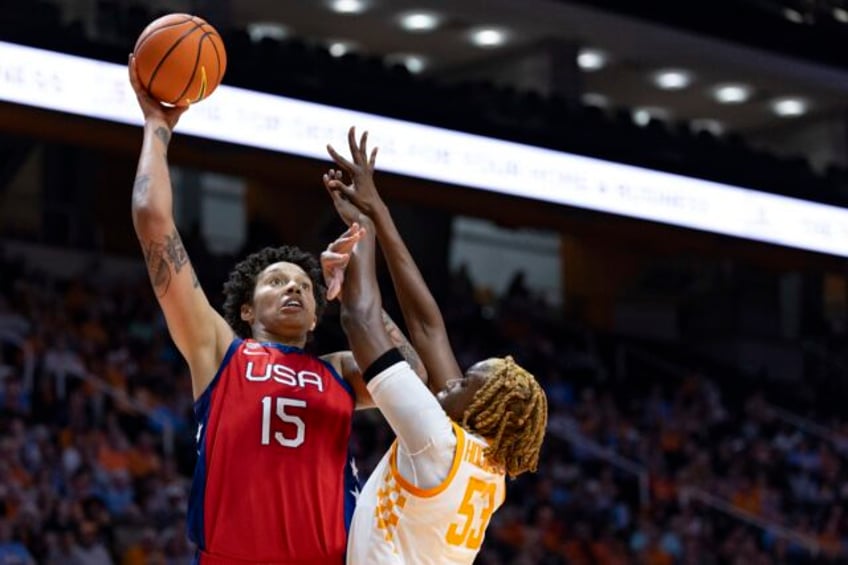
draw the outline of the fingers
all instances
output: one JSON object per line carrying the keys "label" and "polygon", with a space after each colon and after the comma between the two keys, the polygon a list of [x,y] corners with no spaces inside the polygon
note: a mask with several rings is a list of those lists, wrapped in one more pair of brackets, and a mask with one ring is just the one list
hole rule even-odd
{"label": "fingers", "polygon": [[362,164],[367,163],[367,145],[368,131],[366,130],[361,137],[359,146],[357,154],[357,163]]}
{"label": "fingers", "polygon": [[136,67],[135,59],[133,54],[129,54],[128,59],[128,70],[129,80],[133,88],[136,90],[139,84]]}
{"label": "fingers", "polygon": [[333,268],[345,268],[349,262],[350,258],[349,254],[328,249],[321,254],[321,263],[325,270],[330,270]]}
{"label": "fingers", "polygon": [[346,231],[342,234],[333,242],[329,245],[326,251],[328,253],[347,253],[349,248],[352,248],[355,243],[359,241],[364,234],[364,229],[358,222],[352,222]]}
{"label": "fingers", "polygon": [[350,255],[337,253],[329,251],[326,251],[321,254],[321,262],[322,270],[327,288],[327,299],[332,300],[336,298],[340,292],[344,276],[344,271],[350,259]]}
{"label": "fingers", "polygon": [[355,165],[339,154],[332,146],[333,145],[327,144],[327,150],[332,159],[342,168],[349,172],[354,169]]}
{"label": "fingers", "polygon": [[341,282],[338,277],[333,276],[327,284],[327,291],[326,295],[328,301],[333,301],[340,294],[341,288]]}
{"label": "fingers", "polygon": [[142,99],[146,102],[153,102],[153,99],[149,95],[146,89],[142,84],[139,78],[135,56],[130,53],[128,66],[130,82],[138,97]]}
{"label": "fingers", "polygon": [[356,139],[356,133],[355,126],[351,126],[348,132],[348,140],[350,153],[353,157],[355,162],[357,162],[358,149]]}
{"label": "fingers", "polygon": [[343,184],[341,180],[343,176],[342,170],[337,171],[333,169],[328,169],[330,170],[321,177],[325,186],[329,191],[340,190],[342,185]]}
{"label": "fingers", "polygon": [[377,146],[372,150],[371,155],[369,161],[369,168],[373,170],[375,168],[375,164],[378,151],[378,150]]}

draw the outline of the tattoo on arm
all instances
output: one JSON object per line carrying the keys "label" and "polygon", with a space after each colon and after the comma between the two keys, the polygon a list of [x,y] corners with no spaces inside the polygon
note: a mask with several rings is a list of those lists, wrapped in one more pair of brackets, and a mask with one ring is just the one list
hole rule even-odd
{"label": "tattoo on arm", "polygon": [[162,142],[167,148],[171,137],[170,131],[165,127],[160,126],[155,130],[155,134]]}
{"label": "tattoo on arm", "polygon": [[391,340],[397,347],[400,352],[413,370],[418,374],[422,365],[419,355],[405,336],[387,313],[383,310],[382,315],[382,320],[385,328]]}
{"label": "tattoo on arm", "polygon": [[148,196],[150,181],[149,175],[145,174],[140,174],[135,179],[133,187],[132,198],[134,202],[141,203],[145,202]]}
{"label": "tattoo on arm", "polygon": [[175,272],[179,273],[182,267],[188,263],[188,256],[177,230],[175,229],[171,235],[166,237],[165,246],[165,250],[168,256],[168,260],[173,264]]}
{"label": "tattoo on arm", "polygon": [[[160,242],[142,242],[143,251],[151,281],[158,298],[166,296],[173,274],[178,274],[183,267],[189,263],[188,256],[176,228],[171,235],[166,235],[164,243]],[[194,289],[199,287],[199,282],[193,268],[189,267],[192,273]]]}
{"label": "tattoo on arm", "polygon": [[164,246],[161,243],[153,242],[142,244],[149,275],[157,297],[161,298],[166,294],[169,286],[172,274],[169,266],[167,262],[167,255],[164,250]]}

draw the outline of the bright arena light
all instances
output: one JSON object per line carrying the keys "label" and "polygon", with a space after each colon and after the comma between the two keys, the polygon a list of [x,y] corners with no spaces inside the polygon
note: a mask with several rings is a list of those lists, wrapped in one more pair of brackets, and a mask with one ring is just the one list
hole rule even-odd
{"label": "bright arena light", "polygon": [[771,105],[773,112],[780,117],[795,117],[803,115],[808,111],[808,104],[803,98],[785,97],[773,101]]}
{"label": "bright arena light", "polygon": [[333,0],[330,4],[330,8],[337,13],[350,14],[356,14],[364,12],[367,7],[367,3],[363,0]]}
{"label": "bright arena light", "polygon": [[494,28],[482,28],[473,31],[470,36],[470,39],[473,44],[482,47],[495,47],[504,44],[506,40],[506,32],[500,29]]}
{"label": "bright arena light", "polygon": [[419,32],[430,31],[438,27],[440,19],[436,14],[428,12],[413,12],[403,15],[400,19],[400,24],[403,29],[412,32]]}
{"label": "bright arena light", "polygon": [[670,112],[666,109],[658,107],[642,107],[638,108],[634,108],[632,112],[632,120],[638,125],[644,127],[650,123],[651,119],[662,120],[664,121],[670,119]]}
{"label": "bright arena light", "polygon": [[328,49],[330,55],[337,58],[342,56],[355,50],[356,46],[353,42],[345,41],[340,41],[329,42]]}
{"label": "bright arena light", "polygon": [[653,77],[654,83],[658,88],[666,90],[679,90],[688,87],[692,81],[692,74],[686,70],[678,69],[665,69],[655,73]]}
{"label": "bright arena light", "polygon": [[410,73],[416,74],[421,72],[427,67],[427,59],[421,55],[408,53],[397,53],[386,56],[386,61],[390,63],[401,64],[405,66]]}
{"label": "bright arena light", "polygon": [[742,84],[725,84],[714,87],[713,94],[716,101],[725,104],[736,104],[743,103],[749,100],[752,94],[752,90],[749,86]]}
{"label": "bright arena light", "polygon": [[577,58],[578,66],[585,71],[594,71],[599,70],[606,66],[608,59],[606,53],[600,50],[591,48],[584,48],[579,51]]}
{"label": "bright arena light", "polygon": [[254,22],[247,25],[247,31],[251,41],[258,42],[265,38],[269,38],[277,40],[283,40],[291,34],[289,28],[279,23],[273,22]]}

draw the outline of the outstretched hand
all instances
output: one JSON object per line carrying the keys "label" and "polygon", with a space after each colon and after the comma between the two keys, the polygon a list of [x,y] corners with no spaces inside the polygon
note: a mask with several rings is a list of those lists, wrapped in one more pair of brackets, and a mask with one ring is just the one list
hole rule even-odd
{"label": "outstretched hand", "polygon": [[188,106],[178,107],[172,107],[164,105],[150,95],[139,79],[138,74],[135,56],[130,53],[128,63],[129,79],[143,113],[145,121],[161,120],[172,132],[180,117],[188,108]]}
{"label": "outstretched hand", "polygon": [[327,289],[327,300],[332,301],[340,294],[344,278],[344,272],[350,260],[351,254],[356,244],[366,233],[366,228],[355,222],[350,227],[321,253],[320,259],[325,282]]}
{"label": "outstretched hand", "polygon": [[356,222],[361,223],[363,218],[367,218],[342,192],[342,191],[336,187],[338,183],[344,186],[342,179],[343,174],[341,170],[331,169],[323,176],[323,181],[333,201],[334,206],[337,212],[346,225],[350,226]]}
{"label": "outstretched hand", "polygon": [[328,143],[327,148],[328,153],[341,170],[348,174],[352,182],[349,186],[342,182],[340,174],[332,176],[325,175],[324,182],[334,199],[334,204],[342,215],[337,199],[340,195],[368,217],[372,217],[382,202],[373,180],[376,158],[378,149],[374,148],[369,155],[367,148],[368,131],[364,132],[357,143],[355,127],[350,127],[348,134],[348,140],[352,161],[343,157]]}

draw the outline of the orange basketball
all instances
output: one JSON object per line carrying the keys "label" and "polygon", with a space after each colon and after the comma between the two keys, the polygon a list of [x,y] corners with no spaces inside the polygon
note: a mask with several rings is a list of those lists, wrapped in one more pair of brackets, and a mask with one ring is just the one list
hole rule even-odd
{"label": "orange basketball", "polygon": [[154,20],[142,31],[135,45],[134,52],[139,79],[151,95],[159,101],[177,106],[186,106],[208,97],[220,84],[226,69],[227,58],[223,42],[217,31],[203,19],[189,14],[173,13]]}

